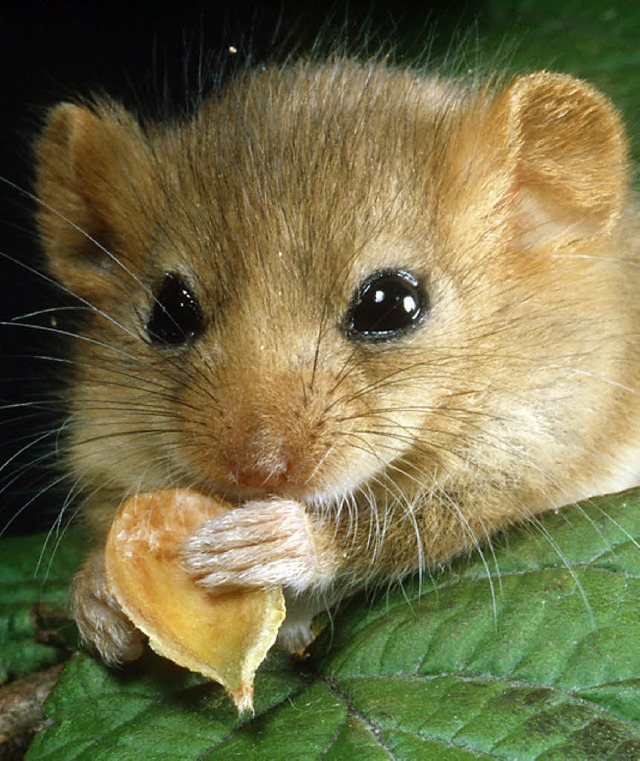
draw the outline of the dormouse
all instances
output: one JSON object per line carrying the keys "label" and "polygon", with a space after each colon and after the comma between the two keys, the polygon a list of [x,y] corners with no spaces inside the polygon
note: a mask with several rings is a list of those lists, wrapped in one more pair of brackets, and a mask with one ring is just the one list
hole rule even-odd
{"label": "dormouse", "polygon": [[594,87],[568,75],[539,72],[491,84],[455,80],[341,57],[323,64],[300,62],[243,73],[186,119],[160,123],[144,122],[110,99],[54,107],[36,144],[38,223],[49,271],[84,306],[84,319],[69,349],[73,364],[67,381],[66,467],[81,490],[88,556],[74,586],[75,616],[85,639],[110,663],[137,657],[142,643],[104,586],[104,536],[121,501],[138,492],[183,486],[231,500],[238,508],[201,526],[182,548],[185,567],[207,588],[283,585],[289,612],[279,638],[292,651],[310,642],[312,617],[354,590],[392,583],[485,545],[497,531],[583,498],[630,487],[640,481],[639,237],[623,127],[614,106]]}

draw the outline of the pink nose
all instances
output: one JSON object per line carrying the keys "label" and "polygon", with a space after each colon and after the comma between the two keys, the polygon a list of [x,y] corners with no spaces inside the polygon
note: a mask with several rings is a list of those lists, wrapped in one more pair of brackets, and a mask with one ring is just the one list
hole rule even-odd
{"label": "pink nose", "polygon": [[246,469],[238,472],[237,477],[238,484],[242,486],[254,488],[260,488],[268,490],[281,486],[287,479],[286,472],[280,472],[275,474],[267,473],[257,469]]}
{"label": "pink nose", "polygon": [[287,461],[277,468],[259,467],[261,466],[254,467],[240,464],[234,461],[229,461],[228,466],[238,487],[256,489],[267,492],[279,490],[287,482],[291,464]]}

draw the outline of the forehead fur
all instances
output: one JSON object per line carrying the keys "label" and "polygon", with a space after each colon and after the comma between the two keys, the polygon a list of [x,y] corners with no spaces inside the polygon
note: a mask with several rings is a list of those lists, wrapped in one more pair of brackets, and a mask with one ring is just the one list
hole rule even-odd
{"label": "forehead fur", "polygon": [[[192,235],[196,226],[203,243],[198,256],[232,263],[250,276],[257,264],[265,277],[274,265],[280,278],[284,258],[291,262],[290,277],[306,279],[310,271],[350,270],[358,252],[384,231],[399,236],[433,222],[434,204],[445,169],[455,114],[462,108],[459,91],[408,73],[341,61],[327,68],[303,64],[284,70],[273,68],[238,80],[219,97],[205,102],[197,119],[184,125],[161,128],[150,136],[158,179],[174,214],[183,214],[185,234]],[[180,234],[182,228],[174,224],[168,235]]]}

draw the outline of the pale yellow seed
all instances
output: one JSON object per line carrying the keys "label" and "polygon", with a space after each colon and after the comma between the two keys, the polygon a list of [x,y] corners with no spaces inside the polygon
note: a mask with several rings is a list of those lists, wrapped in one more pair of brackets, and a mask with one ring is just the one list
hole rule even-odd
{"label": "pale yellow seed", "polygon": [[186,489],[139,493],[122,504],[112,524],[105,550],[107,581],[110,590],[129,619],[146,635],[153,650],[183,667],[204,675],[223,685],[240,712],[253,710],[253,677],[274,642],[285,615],[284,599],[280,589],[237,591],[221,594],[212,594],[201,587],[181,568],[179,550],[183,542],[202,523],[227,511],[232,506]]}

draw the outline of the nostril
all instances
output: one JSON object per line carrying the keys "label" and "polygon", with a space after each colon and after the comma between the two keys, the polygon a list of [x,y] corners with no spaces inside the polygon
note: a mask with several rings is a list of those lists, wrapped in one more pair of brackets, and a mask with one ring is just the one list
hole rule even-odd
{"label": "nostril", "polygon": [[270,491],[280,488],[288,481],[288,476],[291,470],[291,462],[287,461],[272,467],[266,466],[245,465],[236,461],[229,460],[228,463],[229,470],[233,477],[234,482],[240,487]]}
{"label": "nostril", "polygon": [[243,486],[248,486],[254,488],[271,488],[282,485],[287,479],[286,473],[282,471],[274,473],[268,472],[258,469],[246,469],[238,471],[238,483]]}

